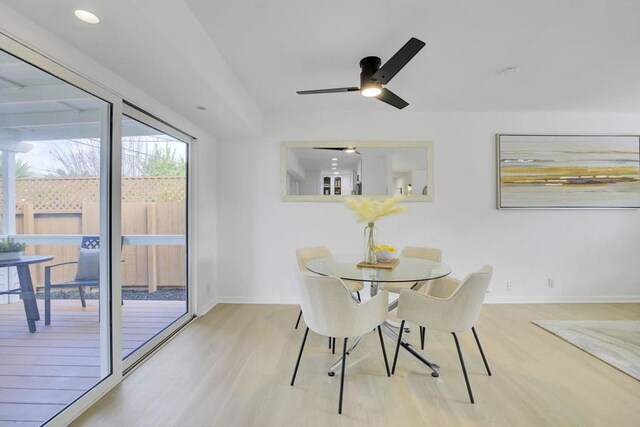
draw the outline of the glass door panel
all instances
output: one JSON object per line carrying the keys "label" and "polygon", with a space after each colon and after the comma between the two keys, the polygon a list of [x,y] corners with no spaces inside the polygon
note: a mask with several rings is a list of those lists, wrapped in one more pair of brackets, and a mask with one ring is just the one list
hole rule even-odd
{"label": "glass door panel", "polygon": [[158,130],[162,124],[133,110],[136,119],[126,114],[123,118],[122,156],[122,213],[123,255],[122,356],[126,359],[141,356],[169,333],[181,326],[183,320],[189,317],[187,245],[187,214],[188,142],[170,134],[168,129]]}
{"label": "glass door panel", "polygon": [[0,425],[36,425],[44,423],[84,394],[112,372],[110,311],[108,198],[110,127],[112,105],[7,53],[0,51],[0,129],[2,240],[0,255],[0,412]]}

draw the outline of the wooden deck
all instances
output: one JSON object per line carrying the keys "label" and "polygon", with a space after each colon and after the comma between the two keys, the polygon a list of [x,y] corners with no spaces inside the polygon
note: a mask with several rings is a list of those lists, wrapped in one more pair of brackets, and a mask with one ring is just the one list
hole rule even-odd
{"label": "wooden deck", "polygon": [[[69,404],[99,381],[99,331],[97,301],[87,301],[87,308],[83,309],[79,300],[53,300],[51,325],[45,327],[44,320],[37,321],[37,333],[29,333],[22,302],[0,305],[0,426],[38,426]],[[123,304],[123,356],[128,355],[184,313],[185,303],[181,301],[127,301]],[[44,316],[42,301],[38,301],[42,320]]]}

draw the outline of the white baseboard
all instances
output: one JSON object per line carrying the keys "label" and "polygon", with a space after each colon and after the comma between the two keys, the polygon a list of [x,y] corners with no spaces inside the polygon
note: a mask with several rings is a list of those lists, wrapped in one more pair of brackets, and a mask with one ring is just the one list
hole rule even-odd
{"label": "white baseboard", "polygon": [[213,299],[210,303],[203,308],[198,310],[197,309],[196,315],[199,316],[203,316],[216,306],[219,302],[217,299]]}
{"label": "white baseboard", "polygon": [[[485,304],[523,304],[546,303],[636,303],[640,302],[640,295],[634,296],[494,296],[488,295],[485,299]],[[299,300],[292,298],[259,298],[239,296],[228,296],[226,297],[219,297],[207,311],[212,308],[217,303],[248,304],[299,304]]]}
{"label": "white baseboard", "polygon": [[485,304],[523,304],[546,303],[635,303],[640,302],[640,296],[494,296],[488,295],[485,299]]}

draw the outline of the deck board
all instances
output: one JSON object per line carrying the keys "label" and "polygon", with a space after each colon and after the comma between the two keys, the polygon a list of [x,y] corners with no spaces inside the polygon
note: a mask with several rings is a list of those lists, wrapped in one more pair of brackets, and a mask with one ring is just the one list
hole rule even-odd
{"label": "deck board", "polygon": [[[97,300],[88,300],[86,309],[81,307],[80,300],[53,300],[51,325],[45,326],[43,301],[38,301],[41,318],[36,324],[38,332],[31,334],[28,330],[23,304],[19,302],[0,306],[0,426],[8,425],[24,427],[40,425],[100,381],[100,326]],[[122,340],[123,356],[127,355],[143,344],[183,314],[186,303],[178,301],[127,301],[122,305]]]}
{"label": "deck board", "polygon": [[72,390],[85,391],[94,385],[99,378],[81,378],[59,377],[21,376],[12,376],[6,375],[1,377],[2,385],[2,389],[20,389],[43,390]]}

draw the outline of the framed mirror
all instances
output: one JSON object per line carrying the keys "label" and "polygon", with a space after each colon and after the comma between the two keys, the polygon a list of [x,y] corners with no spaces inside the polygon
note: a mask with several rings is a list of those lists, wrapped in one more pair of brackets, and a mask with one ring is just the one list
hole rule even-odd
{"label": "framed mirror", "polygon": [[284,201],[342,201],[347,197],[359,196],[380,197],[403,196],[406,201],[433,201],[433,147],[431,142],[421,141],[288,141],[281,144],[281,193]]}

